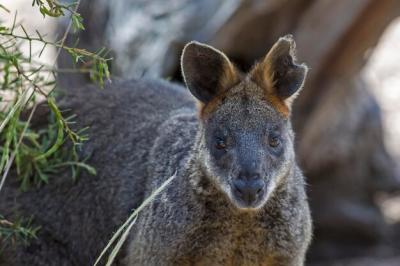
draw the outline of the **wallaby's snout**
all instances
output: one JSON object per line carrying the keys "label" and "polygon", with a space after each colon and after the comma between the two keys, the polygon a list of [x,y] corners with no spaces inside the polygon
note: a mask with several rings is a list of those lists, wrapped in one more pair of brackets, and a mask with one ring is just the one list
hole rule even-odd
{"label": "wallaby's snout", "polygon": [[240,200],[245,206],[249,207],[253,207],[260,199],[264,193],[265,182],[260,177],[257,173],[256,175],[249,175],[251,176],[241,175],[237,177],[237,178],[233,180],[233,190],[234,196]]}
{"label": "wallaby's snout", "polygon": [[266,174],[262,172],[265,167],[263,163],[265,159],[264,152],[257,152],[262,150],[262,145],[258,144],[261,142],[257,136],[252,136],[252,134],[241,133],[236,136],[237,142],[238,142],[236,150],[236,162],[232,164],[233,168],[236,168],[232,177],[231,186],[233,196],[242,208],[255,208],[265,195],[266,181]]}

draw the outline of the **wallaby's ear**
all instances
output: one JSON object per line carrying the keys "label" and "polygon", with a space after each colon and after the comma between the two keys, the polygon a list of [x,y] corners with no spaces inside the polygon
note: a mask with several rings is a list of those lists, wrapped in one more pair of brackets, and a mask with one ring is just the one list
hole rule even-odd
{"label": "wallaby's ear", "polygon": [[308,69],[305,64],[297,64],[295,56],[295,43],[291,35],[287,35],[287,36],[280,38],[273,46],[263,60],[263,61],[256,65],[251,72],[252,78],[258,85],[264,88],[269,96],[273,96],[282,102],[289,109],[294,99],[303,86],[307,73]]}
{"label": "wallaby's ear", "polygon": [[239,78],[234,66],[224,54],[211,46],[197,42],[190,42],[184,47],[181,59],[181,67],[184,80],[191,93],[200,101],[205,104],[222,92],[238,82]]}

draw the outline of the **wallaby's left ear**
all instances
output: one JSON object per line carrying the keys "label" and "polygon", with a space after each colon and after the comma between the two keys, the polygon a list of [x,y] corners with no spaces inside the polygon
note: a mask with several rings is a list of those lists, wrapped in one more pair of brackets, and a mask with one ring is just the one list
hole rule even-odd
{"label": "wallaby's left ear", "polygon": [[214,48],[208,45],[193,41],[187,44],[184,48],[182,53],[181,62],[182,73],[186,84],[192,95],[204,104],[206,104],[239,81],[239,77],[237,71],[225,54]]}
{"label": "wallaby's left ear", "polygon": [[268,95],[276,96],[280,100],[290,109],[292,102],[302,88],[307,74],[308,69],[305,64],[299,64],[296,62],[295,51],[295,43],[291,35],[287,35],[287,36],[280,38],[274,45],[262,61],[254,67],[251,73],[252,79],[267,91]]}

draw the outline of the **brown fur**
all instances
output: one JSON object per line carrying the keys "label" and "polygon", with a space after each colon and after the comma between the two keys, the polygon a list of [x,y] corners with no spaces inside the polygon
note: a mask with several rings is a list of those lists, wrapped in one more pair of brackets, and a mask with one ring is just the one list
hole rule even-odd
{"label": "brown fur", "polygon": [[225,97],[228,89],[238,84],[242,79],[241,74],[234,65],[230,62],[226,62],[221,66],[223,66],[222,73],[219,79],[218,91],[221,92],[209,102],[207,103],[198,102],[199,117],[202,119],[206,119],[208,115],[214,111],[218,107]]}
{"label": "brown fur", "polygon": [[[257,64],[249,74],[249,78],[259,86],[263,88],[265,93],[265,100],[275,109],[279,112],[285,117],[289,117],[290,110],[288,106],[273,90],[273,85],[272,81],[268,78],[264,77],[265,73],[261,71],[254,71],[263,67]],[[206,119],[210,114],[216,110],[226,96],[228,91],[226,89],[216,96],[207,103],[198,102],[199,118]],[[237,82],[238,84],[237,75],[234,81],[235,83],[227,81],[227,77],[225,76],[224,84],[231,84],[236,85]]]}
{"label": "brown fur", "polygon": [[[277,63],[280,59],[280,57],[289,56],[288,58],[294,62],[296,59],[294,49],[295,45],[291,36],[287,36],[282,38],[271,48],[270,52],[266,55],[262,61],[254,65],[252,69],[246,76],[242,75],[223,53],[209,46],[204,46],[208,49],[210,49],[220,55],[219,59],[212,58],[217,61],[209,64],[219,65],[218,70],[219,73],[214,73],[218,77],[218,81],[215,90],[217,92],[215,96],[207,102],[198,102],[199,118],[205,119],[215,110],[216,110],[226,96],[227,90],[246,79],[249,79],[255,83],[265,91],[265,100],[275,109],[285,117],[288,117],[290,113],[290,107],[292,99],[287,99],[291,97],[284,97],[280,95],[277,86],[277,82],[274,80],[279,70],[274,71]],[[196,53],[200,60],[206,57],[200,52]],[[301,67],[305,67],[303,64]]]}
{"label": "brown fur", "polygon": [[271,49],[262,61],[256,64],[252,69],[249,76],[256,84],[264,89],[267,101],[279,112],[286,117],[289,116],[292,99],[289,98],[294,98],[301,89],[303,85],[301,82],[300,87],[296,93],[291,97],[279,95],[278,85],[275,79],[277,76],[279,69],[276,65],[282,59],[279,57],[286,57],[285,64],[288,64],[287,67],[294,68],[289,70],[290,71],[304,72],[304,77],[307,72],[307,68],[304,64],[300,65],[296,65],[295,44],[291,36],[289,35],[280,39]]}
{"label": "brown fur", "polygon": [[275,83],[274,85],[273,76],[274,74],[270,67],[271,65],[270,60],[263,59],[265,60],[256,64],[253,68],[250,73],[250,77],[256,84],[264,89],[265,93],[265,98],[275,109],[286,117],[288,117],[290,110],[284,100],[279,97],[274,89]]}
{"label": "brown fur", "polygon": [[266,99],[269,104],[280,113],[286,117],[288,117],[290,112],[289,108],[286,103],[275,94],[273,93],[266,93]]}
{"label": "brown fur", "polygon": [[199,113],[199,117],[204,120],[205,119],[219,107],[222,102],[225,97],[226,97],[227,91],[225,91],[213,98],[210,102],[206,103],[199,102],[197,106],[198,106]]}

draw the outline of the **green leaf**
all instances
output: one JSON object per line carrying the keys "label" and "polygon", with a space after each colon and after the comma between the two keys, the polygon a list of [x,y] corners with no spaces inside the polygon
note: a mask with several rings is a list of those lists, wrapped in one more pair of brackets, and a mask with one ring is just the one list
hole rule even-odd
{"label": "green leaf", "polygon": [[76,13],[71,16],[71,17],[73,25],[75,31],[84,30],[85,30],[83,23],[83,19],[80,14]]}
{"label": "green leaf", "polygon": [[64,139],[64,129],[63,118],[55,102],[54,98],[50,97],[49,99],[48,97],[48,104],[54,115],[56,116],[58,128],[57,137],[56,141],[51,148],[44,153],[34,158],[35,162],[36,161],[44,159],[48,157],[52,154],[57,151],[62,144]]}

